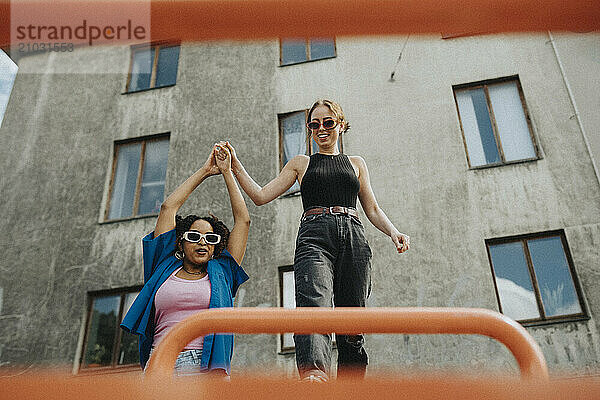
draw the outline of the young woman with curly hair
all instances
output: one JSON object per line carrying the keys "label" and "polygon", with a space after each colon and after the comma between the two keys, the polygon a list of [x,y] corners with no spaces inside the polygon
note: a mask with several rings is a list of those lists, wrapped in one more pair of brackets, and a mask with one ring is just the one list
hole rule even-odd
{"label": "young woman with curly hair", "polygon": [[[204,165],[176,189],[162,204],[154,231],[143,238],[144,286],[120,325],[124,329],[140,336],[140,363],[144,369],[153,348],[158,345],[172,326],[191,315],[209,308],[232,307],[234,297],[239,286],[249,278],[240,266],[245,253],[250,221],[248,210],[231,170],[231,156],[228,149],[223,146],[215,145]],[[202,373],[210,371],[229,375],[233,344],[233,334],[212,334],[197,338],[188,344],[176,359],[175,372],[179,375]],[[175,215],[189,196],[207,177],[222,174],[228,190],[234,221],[232,232],[213,215],[202,217],[191,215],[184,218]]]}
{"label": "young woman with curly hair", "polygon": [[[371,250],[364,234],[364,229],[355,208],[358,198],[369,221],[382,232],[390,237],[398,254],[409,250],[409,237],[399,232],[378,205],[371,187],[367,165],[362,157],[341,154],[337,145],[340,135],[348,131],[349,125],[339,104],[329,100],[318,100],[310,108],[307,115],[307,127],[312,140],[317,143],[319,151],[311,156],[299,155],[291,159],[283,168],[279,175],[263,187],[257,184],[245,170],[231,145],[225,142],[232,155],[232,168],[241,187],[257,205],[266,204],[284,193],[297,181],[300,185],[303,207],[303,213],[296,243],[294,262],[296,301],[297,307],[364,307],[370,291],[370,270]],[[294,335],[297,366],[301,379],[323,381],[329,379],[332,335]],[[364,348],[364,339],[362,335],[336,335],[338,354],[338,377],[346,376],[361,377],[365,374],[368,358]]]}

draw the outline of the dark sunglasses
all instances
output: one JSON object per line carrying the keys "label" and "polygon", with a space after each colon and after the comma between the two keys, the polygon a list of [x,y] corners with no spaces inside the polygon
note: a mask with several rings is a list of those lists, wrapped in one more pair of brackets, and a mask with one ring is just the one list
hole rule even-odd
{"label": "dark sunglasses", "polygon": [[318,130],[322,125],[325,130],[330,130],[337,126],[338,122],[337,120],[333,119],[326,119],[321,122],[316,121],[312,121],[307,124],[307,127],[312,130]]}
{"label": "dark sunglasses", "polygon": [[221,240],[221,235],[214,233],[209,233],[203,234],[197,231],[188,231],[183,234],[183,239],[189,242],[194,243],[199,243],[203,237],[206,244],[214,245],[218,244]]}

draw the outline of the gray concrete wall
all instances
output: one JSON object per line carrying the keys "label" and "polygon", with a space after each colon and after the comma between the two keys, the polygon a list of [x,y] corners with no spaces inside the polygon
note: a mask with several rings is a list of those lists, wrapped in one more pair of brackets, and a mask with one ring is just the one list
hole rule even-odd
{"label": "gray concrete wall", "polygon": [[[154,228],[155,218],[141,218],[123,222],[101,223],[107,193],[114,140],[171,132],[166,193],[170,192],[204,163],[213,143],[221,139],[234,139],[240,145],[257,149],[246,157],[250,165],[261,165],[255,176],[262,181],[275,174],[276,163],[270,168],[265,159],[277,160],[277,148],[271,137],[254,133],[276,129],[277,120],[273,106],[274,90],[272,79],[278,54],[272,44],[247,44],[182,46],[176,86],[124,95],[130,54],[128,47],[100,49],[92,58],[84,49],[69,53],[25,57],[20,60],[20,70],[1,131],[2,193],[2,244],[6,251],[0,265],[0,285],[3,289],[3,305],[0,328],[0,361],[5,365],[35,363],[72,366],[78,346],[79,331],[84,319],[87,291],[131,286],[142,283],[140,238]],[[253,295],[245,296],[244,305],[251,306],[274,301],[278,292],[261,290],[265,283],[272,285],[270,277],[261,273],[269,256],[263,249],[274,247],[275,235],[260,235],[254,227],[244,265],[253,278],[244,288]],[[207,181],[190,198],[181,210],[181,214],[213,212],[231,226],[232,218],[225,186],[220,176]],[[251,214],[259,230],[270,231],[273,209],[252,207]],[[75,71],[103,70],[102,63],[121,66],[122,74],[80,73]],[[53,74],[55,65],[63,70],[74,69],[72,74]],[[30,74],[40,69],[37,64],[45,65],[46,74]]]}
{"label": "gray concrete wall", "polygon": [[[277,114],[306,108],[318,97],[329,97],[341,103],[353,128],[344,139],[345,153],[361,155],[369,166],[373,189],[382,208],[401,231],[411,235],[412,250],[399,256],[389,239],[366,221],[366,234],[373,250],[373,290],[368,306],[454,306],[499,309],[484,239],[564,228],[591,319],[583,321],[528,328],[543,350],[553,374],[597,372],[600,352],[597,316],[600,310],[598,250],[600,191],[582,135],[572,116],[572,108],[554,55],[545,35],[496,35],[443,40],[438,37],[409,38],[399,64],[395,63],[407,37],[337,40],[337,58],[278,68],[278,43],[184,45],[181,50],[177,86],[123,96],[129,60],[129,48],[102,49],[102,54],[82,58],[71,54],[23,58],[0,134],[0,159],[3,167],[2,242],[7,253],[0,265],[0,287],[4,288],[0,330],[0,363],[73,364],[88,291],[141,283],[140,238],[155,225],[153,217],[99,225],[106,197],[113,140],[171,131],[166,193],[171,191],[204,162],[209,146],[220,138],[231,140],[250,174],[263,185],[278,173]],[[518,74],[542,157],[538,161],[479,170],[468,170],[451,85],[509,76]],[[386,369],[413,370],[451,367],[461,371],[517,370],[516,364],[505,347],[487,338],[459,336],[371,335],[366,339],[373,371]],[[252,279],[241,288],[236,306],[275,306],[279,305],[278,267],[292,264],[294,243],[302,207],[299,197],[284,197],[258,208],[249,202],[252,223],[245,267]],[[238,336],[233,363],[234,370],[278,368],[283,374],[294,374],[294,354],[278,355],[278,337],[268,335]],[[225,188],[219,178],[212,178],[185,204],[183,213],[212,211],[232,224]],[[89,61],[101,72],[103,63],[121,65],[123,74],[52,74],[53,65],[74,65]],[[47,63],[46,75],[25,73],[37,63]]]}
{"label": "gray concrete wall", "polygon": [[[575,33],[555,32],[551,34],[556,50],[556,62],[562,65],[565,86],[570,86],[573,102],[571,110],[573,114],[571,118],[575,120],[579,117],[582,126],[597,169],[597,171],[600,167],[600,116],[597,112],[600,108],[600,81],[594,78],[600,73],[600,41],[597,32]],[[577,110],[579,116],[575,116]]]}
{"label": "gray concrete wall", "polygon": [[[381,206],[400,230],[411,235],[412,248],[406,255],[397,255],[389,239],[367,223],[367,235],[373,249],[373,290],[369,306],[448,306],[481,307],[497,310],[498,306],[484,239],[559,229],[565,230],[592,320],[528,329],[540,343],[553,373],[598,368],[598,321],[594,318],[600,305],[597,293],[598,251],[592,243],[598,240],[600,191],[580,130],[572,117],[572,108],[553,52],[546,35],[498,35],[468,37],[445,40],[436,37],[395,37],[384,39],[338,40],[336,59],[282,68],[277,71],[279,100],[278,113],[296,110],[320,97],[331,98],[341,103],[352,127],[344,142],[346,153],[363,155],[370,169],[373,188]],[[519,75],[541,157],[539,161],[479,170],[469,170],[452,92],[453,85],[503,77]],[[372,337],[367,343],[376,368],[428,368],[432,366],[452,366],[465,369],[516,367],[512,357],[499,345],[478,338],[405,336],[397,338]],[[591,71],[577,77],[582,81],[595,75]],[[283,229],[286,238],[291,238],[295,228]],[[406,43],[404,54],[396,66],[398,55]],[[395,69],[395,80],[390,82],[390,75]]]}

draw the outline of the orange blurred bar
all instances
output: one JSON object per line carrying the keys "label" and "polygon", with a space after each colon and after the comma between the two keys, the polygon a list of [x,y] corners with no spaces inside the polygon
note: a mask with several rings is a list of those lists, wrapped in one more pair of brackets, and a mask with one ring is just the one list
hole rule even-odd
{"label": "orange blurred bar", "polygon": [[146,375],[150,377],[166,377],[171,376],[179,352],[196,337],[211,333],[243,333],[248,334],[293,332],[302,334],[313,333],[335,333],[344,334],[371,333],[440,334],[476,334],[491,337],[503,343],[513,354],[521,370],[522,377],[530,379],[548,379],[548,372],[544,357],[538,345],[522,326],[504,315],[487,309],[455,308],[304,308],[293,309],[273,308],[238,308],[236,309],[213,309],[201,312],[181,322],[172,328],[153,353],[146,370]]}
{"label": "orange blurred bar", "polygon": [[327,383],[313,384],[287,379],[277,379],[264,375],[249,375],[233,377],[230,383],[199,376],[170,379],[146,380],[139,376],[126,376],[120,375],[75,377],[63,375],[40,374],[14,377],[9,379],[0,379],[0,399],[55,400],[105,400],[110,399],[165,400],[175,399],[180,400],[207,399],[230,400],[322,400],[376,399],[381,400],[413,399],[426,400],[505,400],[523,399],[532,400],[597,400],[600,395],[600,379],[583,378],[555,381],[524,381],[504,376],[473,379],[455,375],[369,377],[362,381],[332,381]]}
{"label": "orange blurred bar", "polygon": [[349,35],[385,35],[414,33],[467,32],[499,32],[557,30],[590,31],[600,29],[600,2],[595,0],[446,0],[441,2],[436,0],[215,0],[180,1],[164,0],[140,1],[98,1],[92,0],[12,1],[0,0],[0,45],[5,46],[16,41],[11,35],[10,13],[11,7],[18,7],[22,15],[27,15],[31,21],[43,21],[50,16],[60,15],[62,21],[68,24],[78,24],[80,15],[97,16],[106,16],[107,20],[120,18],[122,10],[138,7],[145,13],[150,6],[151,22],[151,41],[166,40],[199,41],[221,39],[262,39],[280,37],[325,37]]}

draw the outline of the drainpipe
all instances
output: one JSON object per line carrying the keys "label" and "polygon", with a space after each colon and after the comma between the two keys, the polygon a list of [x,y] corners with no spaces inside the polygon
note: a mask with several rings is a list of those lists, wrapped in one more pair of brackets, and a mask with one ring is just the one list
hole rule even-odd
{"label": "drainpipe", "polygon": [[560,72],[567,90],[569,98],[575,113],[575,117],[579,128],[582,134],[583,138],[585,144],[591,160],[592,164],[598,183],[600,184],[600,177],[594,156],[592,152],[586,132],[581,120],[579,111],[572,92],[570,84],[567,77],[560,57],[557,49],[555,45],[555,41],[552,33],[548,30],[549,42],[550,42],[560,70]]}

